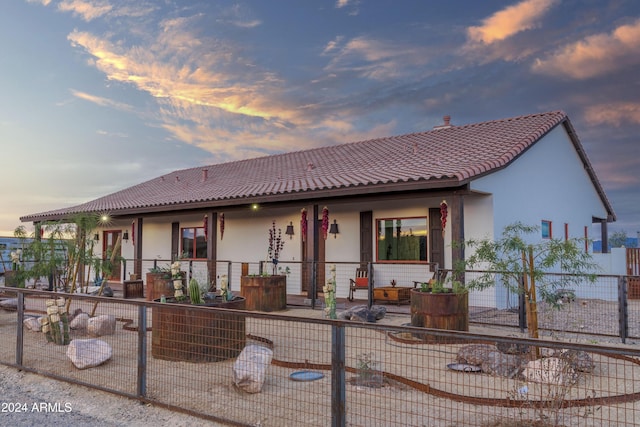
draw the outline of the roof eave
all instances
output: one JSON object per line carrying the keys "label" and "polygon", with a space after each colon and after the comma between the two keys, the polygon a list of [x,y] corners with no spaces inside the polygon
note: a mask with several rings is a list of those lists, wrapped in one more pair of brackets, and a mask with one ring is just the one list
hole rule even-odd
{"label": "roof eave", "polygon": [[[166,212],[237,206],[255,203],[274,203],[286,201],[293,201],[312,200],[385,193],[395,193],[422,190],[431,190],[454,187],[458,187],[467,183],[455,177],[445,177],[436,179],[381,183],[324,189],[319,190],[315,189],[311,190],[231,198],[174,203],[135,207],[113,210],[108,213],[114,218],[128,216]],[[63,221],[75,214],[53,213],[42,215],[37,214],[21,217],[20,221],[25,222]],[[87,210],[80,213],[98,213],[103,211]]]}

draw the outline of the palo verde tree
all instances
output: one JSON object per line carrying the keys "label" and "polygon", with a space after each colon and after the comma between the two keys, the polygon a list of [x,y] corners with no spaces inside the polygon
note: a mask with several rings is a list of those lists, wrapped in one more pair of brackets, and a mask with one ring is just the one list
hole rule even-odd
{"label": "palo verde tree", "polygon": [[[82,288],[85,283],[85,279],[91,272],[86,270],[97,266],[93,252],[95,243],[91,236],[100,223],[100,217],[95,214],[81,214],[63,222],[48,222],[37,225],[32,242],[25,247],[24,256],[30,267],[27,272],[28,278],[48,277],[50,281],[57,282],[60,277],[66,278],[66,286],[71,293],[75,292],[78,287]],[[117,261],[109,257],[100,264],[104,272]],[[66,312],[69,311],[70,298],[67,302]]]}
{"label": "palo verde tree", "polygon": [[470,239],[464,243],[465,250],[471,253],[465,260],[461,260],[456,267],[457,271],[468,270],[483,270],[481,274],[466,282],[466,288],[482,290],[496,285],[496,279],[511,291],[524,295],[529,337],[538,338],[537,302],[539,297],[555,308],[559,308],[557,290],[584,283],[594,283],[597,278],[596,273],[598,269],[590,254],[584,250],[584,239],[548,239],[540,240],[526,236],[539,235],[539,227],[525,225],[518,222],[505,227],[500,238],[496,240],[486,239]]}

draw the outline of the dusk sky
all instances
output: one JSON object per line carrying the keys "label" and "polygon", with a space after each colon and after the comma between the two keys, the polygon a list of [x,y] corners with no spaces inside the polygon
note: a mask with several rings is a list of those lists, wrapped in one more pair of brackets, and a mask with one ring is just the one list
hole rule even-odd
{"label": "dusk sky", "polygon": [[21,216],[79,204],[174,170],[327,145],[428,130],[450,115],[452,124],[459,125],[560,109],[568,114],[619,219],[609,229],[635,235],[640,227],[640,0],[525,0],[521,1],[463,0],[255,0],[229,1],[207,0],[7,0],[0,2],[0,137],[2,165],[0,236],[12,236]]}

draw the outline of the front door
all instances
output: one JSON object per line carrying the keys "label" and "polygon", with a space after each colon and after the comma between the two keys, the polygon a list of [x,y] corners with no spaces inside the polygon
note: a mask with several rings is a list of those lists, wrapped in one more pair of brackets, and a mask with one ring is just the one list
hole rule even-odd
{"label": "front door", "polygon": [[111,259],[116,260],[111,265],[111,270],[109,275],[105,275],[105,279],[119,282],[121,279],[121,263],[118,261],[121,256],[121,230],[109,230],[103,232],[103,262]]}

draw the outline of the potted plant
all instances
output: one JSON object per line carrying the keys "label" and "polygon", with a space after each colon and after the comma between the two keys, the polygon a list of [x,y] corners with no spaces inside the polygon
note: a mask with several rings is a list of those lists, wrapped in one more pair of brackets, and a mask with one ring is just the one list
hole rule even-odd
{"label": "potted plant", "polygon": [[276,229],[276,224],[273,220],[272,226],[269,230],[269,235],[268,258],[271,262],[273,267],[272,275],[265,274],[241,276],[241,294],[246,300],[246,309],[269,312],[282,310],[286,309],[286,275],[278,275],[277,266],[280,254],[284,245],[284,241],[281,236],[281,229]]}
{"label": "potted plant", "polygon": [[[464,248],[473,250],[471,254],[457,264],[456,271],[472,269],[482,269],[483,273],[466,282],[466,288],[480,290],[494,286],[499,282],[515,293],[524,296],[527,324],[530,337],[538,338],[537,305],[538,295],[552,307],[559,308],[557,292],[567,291],[574,292],[571,288],[583,283],[595,283],[598,267],[589,253],[583,249],[585,239],[546,239],[539,241],[539,226],[530,226],[517,222],[506,227],[498,240],[484,239],[471,239],[463,243]],[[551,272],[562,273],[550,276]]]}
{"label": "potted plant", "polygon": [[465,331],[469,331],[468,291],[459,280],[451,277],[444,277],[438,274],[436,278],[426,282],[421,283],[419,287],[412,289],[410,293],[411,321],[411,326],[439,329]]}
{"label": "potted plant", "polygon": [[155,265],[154,267],[150,268],[146,274],[145,286],[146,290],[146,300],[151,301],[158,299],[163,295],[171,295],[172,293],[171,272],[169,266],[163,267]]}

